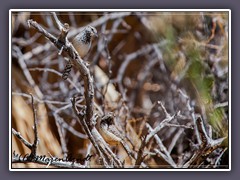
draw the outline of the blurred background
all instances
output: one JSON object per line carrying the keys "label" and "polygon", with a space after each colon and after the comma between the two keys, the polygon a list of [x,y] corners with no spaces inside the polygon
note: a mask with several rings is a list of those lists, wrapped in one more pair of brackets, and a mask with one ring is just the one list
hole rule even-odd
{"label": "blurred background", "polygon": [[[229,65],[228,12],[56,12],[61,22],[70,24],[69,41],[82,30],[84,26],[91,25],[97,29],[99,37],[93,41],[92,48],[84,60],[88,62],[94,81],[96,107],[105,113],[113,111],[116,116],[116,122],[119,126],[121,131],[129,138],[133,150],[137,151],[141,144],[141,139],[146,133],[146,122],[155,128],[164,118],[164,114],[155,103],[161,101],[169,114],[173,115],[180,111],[182,116],[179,120],[174,118],[173,123],[181,126],[166,126],[158,134],[169,153],[175,162],[180,165],[187,161],[194,153],[197,140],[193,127],[192,113],[201,115],[209,135],[214,139],[228,137],[228,101],[229,79],[228,75]],[[57,37],[60,33],[50,12],[12,12],[11,22],[12,50],[12,127],[31,143],[34,139],[33,124],[33,115],[29,93],[34,95],[38,118],[39,142],[37,154],[50,156],[65,157],[70,154],[74,157],[83,158],[88,154],[97,154],[77,120],[71,107],[70,98],[77,94],[80,98],[79,109],[84,105],[83,82],[79,72],[73,67],[66,82],[61,77],[67,62],[64,54],[58,56],[58,49],[34,29],[28,27],[27,20],[32,19],[36,21],[48,31]],[[202,163],[202,167],[213,168],[228,168],[228,138],[223,143],[221,148],[216,150]],[[157,146],[153,138],[147,147],[148,151],[145,161],[150,167],[165,168],[172,167],[153,151]],[[31,153],[16,137],[12,136],[12,151],[21,154]],[[44,166],[31,163],[26,164],[14,163],[13,168],[35,168]],[[127,156],[121,148],[116,147],[117,153],[121,160]],[[90,162],[93,167],[99,163],[97,155]],[[189,105],[193,108],[193,112],[189,110]],[[221,154],[221,160],[216,161]],[[126,164],[132,164],[126,159]]]}

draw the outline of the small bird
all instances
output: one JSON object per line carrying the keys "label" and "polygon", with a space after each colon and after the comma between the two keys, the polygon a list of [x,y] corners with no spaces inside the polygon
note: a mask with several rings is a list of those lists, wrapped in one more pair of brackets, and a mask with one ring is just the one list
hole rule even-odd
{"label": "small bird", "polygon": [[91,47],[93,38],[96,37],[98,37],[97,30],[93,27],[89,25],[88,25],[78,34],[73,38],[72,43],[74,47],[78,53],[81,58],[85,57],[89,51]]}
{"label": "small bird", "polygon": [[109,113],[102,117],[100,124],[100,133],[105,141],[110,145],[114,146],[118,146],[120,143],[129,156],[135,159],[136,159],[134,153],[133,154],[129,147],[125,141],[126,138],[125,137],[117,128],[114,122],[114,117],[113,113]]}
{"label": "small bird", "polygon": [[123,142],[124,137],[119,131],[116,126],[114,122],[114,117],[113,113],[108,113],[101,119],[100,126],[100,133],[106,142],[110,145],[114,145],[114,146],[118,145],[118,144]]}
{"label": "small bird", "polygon": [[[83,29],[83,30],[73,38],[72,43],[73,46],[76,50],[81,58],[84,58],[87,54],[89,51],[91,47],[92,41],[94,37],[98,37],[97,30],[93,27],[89,25]],[[72,68],[72,64],[71,61],[68,61],[66,65],[62,74],[62,77],[65,81],[67,79],[69,75]]]}

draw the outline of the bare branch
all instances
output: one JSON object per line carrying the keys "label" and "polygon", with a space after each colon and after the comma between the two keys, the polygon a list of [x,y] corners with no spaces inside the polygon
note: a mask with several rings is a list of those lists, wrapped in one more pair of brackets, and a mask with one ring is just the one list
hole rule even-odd
{"label": "bare branch", "polygon": [[216,160],[216,161],[213,167],[216,168],[217,168],[218,165],[221,160],[221,159],[223,155],[226,151],[228,148],[224,148],[221,152],[221,153]]}
{"label": "bare branch", "polygon": [[192,119],[195,127],[195,132],[197,137],[198,143],[199,144],[201,144],[201,141],[199,133],[196,127],[196,117],[194,112],[194,108],[193,108],[190,103],[190,99],[186,94],[185,95],[181,89],[178,89],[178,91],[187,101],[187,107],[189,111],[191,114]]}
{"label": "bare branch", "polygon": [[169,123],[171,121],[176,117],[176,115],[170,116],[172,115],[168,114],[165,108],[162,104],[161,102],[158,102],[162,108],[165,114],[166,118],[159,123],[159,125],[152,130],[147,136],[146,140],[146,144],[148,143],[150,139],[164,127],[165,127],[165,125]]}
{"label": "bare branch", "polygon": [[[167,149],[162,142],[162,141],[156,133],[154,136],[154,137],[161,151],[160,151],[157,149],[155,149],[155,153],[156,152],[167,162],[174,168],[178,167],[177,166],[173,159],[172,158],[169,151]],[[152,127],[147,123],[146,125],[150,132],[153,131]]]}
{"label": "bare branch", "polygon": [[201,117],[199,116],[196,121],[196,123],[202,143],[201,144],[199,148],[193,155],[190,160],[183,165],[183,168],[194,168],[199,167],[204,160],[214,151],[218,148],[219,148],[222,143],[226,138],[221,138],[216,140],[212,140],[207,134]]}
{"label": "bare branch", "polygon": [[29,157],[32,158],[34,158],[36,155],[38,140],[38,135],[37,124],[37,120],[36,109],[34,107],[34,99],[32,95],[33,94],[29,94],[31,95],[32,103],[33,116],[34,122],[34,141],[32,145],[31,153]]}
{"label": "bare branch", "polygon": [[32,148],[32,144],[30,143],[21,136],[20,132],[18,132],[14,129],[12,127],[12,134],[16,136],[23,144],[31,150]]}
{"label": "bare branch", "polygon": [[[45,68],[29,68],[29,71],[44,71],[51,72],[58,75],[58,76],[62,77],[62,74],[59,72],[53,69]],[[72,80],[68,79],[67,80],[78,92],[82,92],[81,91],[75,84]]]}

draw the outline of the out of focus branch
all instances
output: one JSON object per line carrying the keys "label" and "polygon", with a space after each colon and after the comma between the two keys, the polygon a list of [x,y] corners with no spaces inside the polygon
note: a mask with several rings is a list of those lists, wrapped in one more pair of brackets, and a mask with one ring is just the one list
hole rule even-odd
{"label": "out of focus branch", "polygon": [[221,143],[227,138],[220,138],[216,140],[211,139],[207,134],[203,122],[202,118],[199,116],[196,121],[197,129],[198,131],[202,142],[199,148],[192,156],[190,160],[183,165],[183,168],[198,168],[199,165],[215,150],[220,147]]}

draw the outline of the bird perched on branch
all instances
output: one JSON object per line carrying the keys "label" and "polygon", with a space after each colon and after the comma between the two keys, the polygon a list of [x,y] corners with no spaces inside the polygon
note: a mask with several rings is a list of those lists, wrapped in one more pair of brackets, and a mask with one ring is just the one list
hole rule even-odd
{"label": "bird perched on branch", "polygon": [[[83,58],[86,56],[90,49],[92,44],[92,41],[94,37],[98,37],[97,30],[93,27],[89,25],[88,25],[78,34],[73,38],[72,43],[73,46],[76,50],[81,58]],[[65,67],[64,71],[62,75],[62,77],[65,81],[67,79],[72,67],[72,64],[69,60]]]}
{"label": "bird perched on branch", "polygon": [[134,154],[131,151],[129,147],[125,141],[126,138],[125,137],[117,128],[114,122],[114,119],[115,117],[113,113],[109,113],[102,117],[100,124],[100,133],[105,141],[110,145],[115,146],[121,144],[122,146],[125,150],[129,156],[134,158]]}
{"label": "bird perched on branch", "polygon": [[77,51],[80,57],[82,58],[87,55],[91,47],[92,41],[94,37],[98,37],[97,30],[93,27],[89,25],[85,27],[83,31],[82,31],[73,38],[72,43],[74,47]]}
{"label": "bird perched on branch", "polygon": [[113,113],[109,113],[106,115],[102,117],[100,124],[100,132],[102,136],[107,143],[111,145],[118,145],[124,138],[124,137],[119,131],[116,126],[114,122],[114,117]]}

